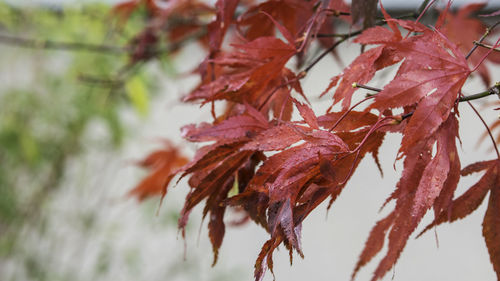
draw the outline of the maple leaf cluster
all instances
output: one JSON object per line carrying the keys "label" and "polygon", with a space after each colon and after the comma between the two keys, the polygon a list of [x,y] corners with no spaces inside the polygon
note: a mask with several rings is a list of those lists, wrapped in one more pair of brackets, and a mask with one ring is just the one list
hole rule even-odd
{"label": "maple leaf cluster", "polygon": [[[462,169],[456,143],[459,138],[459,102],[466,100],[460,91],[470,76],[477,73],[487,86],[492,81],[483,61],[500,62],[499,54],[484,48],[468,53],[488,27],[474,16],[486,4],[471,4],[454,13],[446,7],[433,26],[423,25],[418,19],[408,20],[392,18],[379,3],[385,21],[376,22],[373,7],[378,1],[353,1],[352,8],[340,0],[319,1],[273,0],[260,2],[232,0],[218,0],[213,7],[197,1],[177,0],[160,5],[155,1],[130,1],[117,5],[114,12],[124,20],[139,6],[144,5],[152,18],[151,23],[130,44],[137,49],[131,56],[132,61],[152,59],[149,47],[164,39],[174,43],[183,34],[204,31],[198,38],[207,51],[206,58],[195,71],[201,82],[182,100],[186,102],[212,105],[213,121],[187,125],[182,128],[182,135],[188,142],[202,143],[192,160],[185,159],[174,145],[153,153],[139,164],[152,168],[152,172],[130,194],[141,200],[152,195],[166,195],[168,184],[174,176],[187,177],[190,188],[178,223],[183,232],[191,211],[204,201],[203,216],[208,218],[209,237],[213,247],[215,265],[225,232],[224,216],[229,208],[240,212],[269,232],[269,239],[263,246],[255,264],[255,280],[261,280],[265,272],[273,269],[273,251],[281,245],[303,257],[300,240],[302,223],[317,206],[326,200],[334,203],[365,156],[371,154],[378,164],[378,152],[386,134],[397,133],[403,135],[398,155],[404,166],[400,180],[386,202],[395,201],[395,208],[373,227],[352,277],[379,252],[387,240],[387,251],[374,272],[373,281],[382,278],[395,264],[409,239],[426,213],[432,209],[436,218],[424,231],[436,225],[462,218],[476,210],[489,192],[489,201],[483,224],[483,233],[493,266],[500,281],[500,160],[480,161]],[[364,51],[339,74],[334,73],[325,94],[333,92],[332,108],[320,116],[312,108],[300,82],[320,59],[327,55],[336,56],[334,48],[349,38],[363,46]],[[357,89],[372,80],[376,73],[391,66],[397,67],[397,72],[391,81],[375,94],[353,105]],[[460,177],[477,172],[484,172],[480,180],[459,197],[454,196]],[[342,21],[351,24],[364,23],[361,30],[335,37],[335,27]],[[314,41],[327,50],[315,60],[311,56]],[[215,112],[213,105],[217,102],[225,105],[224,112]],[[203,22],[207,14],[213,15],[213,21]],[[293,120],[293,112],[298,112],[299,119]],[[296,66],[290,64],[295,57]]]}

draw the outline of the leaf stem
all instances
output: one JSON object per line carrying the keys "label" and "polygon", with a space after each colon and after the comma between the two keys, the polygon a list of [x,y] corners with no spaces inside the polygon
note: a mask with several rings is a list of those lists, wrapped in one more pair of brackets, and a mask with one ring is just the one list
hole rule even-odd
{"label": "leaf stem", "polygon": [[392,119],[394,120],[396,118],[393,116],[388,116],[380,119],[372,126],[363,139],[360,143],[354,150],[350,151],[350,153],[352,153],[356,152],[361,149],[364,144],[370,135],[374,132],[382,127],[383,127],[389,124],[383,124],[383,122],[387,120]]}
{"label": "leaf stem", "polygon": [[481,121],[483,124],[492,142],[492,143],[497,155],[497,159],[499,159],[500,161],[500,153],[495,140],[489,127],[481,115],[475,107],[467,100],[468,105],[469,105]]}
{"label": "leaf stem", "polygon": [[424,0],[418,9],[418,16],[416,20],[416,22],[419,22],[420,20],[427,11],[434,3],[437,0],[432,0],[431,4],[430,2],[429,4],[430,0]]}
{"label": "leaf stem", "polygon": [[344,181],[340,183],[340,185],[344,185],[348,180],[352,174],[357,161],[358,161],[362,146],[366,143],[367,140],[371,135],[373,133],[377,130],[385,126],[390,125],[388,124],[384,124],[383,122],[390,119],[394,119],[396,118],[392,116],[388,116],[380,119],[373,125],[356,148],[348,153],[344,157],[354,154],[352,153],[356,153],[356,155],[348,173],[348,174],[344,180]]}
{"label": "leaf stem", "polygon": [[356,107],[362,103],[374,97],[375,96],[370,96],[360,101],[354,105],[339,118],[336,122],[329,130],[329,132],[332,132],[345,117]]}
{"label": "leaf stem", "polygon": [[274,94],[280,89],[283,87],[284,87],[296,82],[304,77],[307,74],[304,72],[302,72],[293,79],[280,84],[281,85],[276,86],[273,90],[265,99],[257,109],[260,111],[269,101]]}
{"label": "leaf stem", "polygon": [[424,0],[421,4],[417,10],[417,12],[415,12],[419,15],[422,14],[425,9],[426,9],[430,0]]}

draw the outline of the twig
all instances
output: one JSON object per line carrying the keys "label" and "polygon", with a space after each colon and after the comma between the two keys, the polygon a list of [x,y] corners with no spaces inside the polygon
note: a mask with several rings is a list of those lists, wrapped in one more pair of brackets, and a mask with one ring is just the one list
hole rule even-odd
{"label": "twig", "polygon": [[[472,109],[478,117],[484,126],[492,142],[497,155],[497,158],[500,159],[500,153],[495,140],[493,136],[489,127],[481,115],[475,107],[470,102],[470,100],[478,99],[484,97],[495,94],[500,96],[500,81],[493,86],[489,88],[487,91],[469,96],[464,96],[462,93],[458,99],[459,102],[466,102]],[[411,112],[401,116],[401,121],[410,117],[415,113]]]}
{"label": "twig", "polygon": [[495,43],[492,49],[489,49],[482,57],[476,65],[471,71],[472,72],[476,71],[478,68],[491,53],[493,52],[494,48],[496,48],[500,46],[500,36],[497,41]]}
{"label": "twig", "polygon": [[383,90],[378,88],[377,88],[361,84],[355,82],[355,83],[352,84],[352,87],[355,88],[361,88],[373,91],[380,92]]}
{"label": "twig", "polygon": [[344,12],[332,9],[324,9],[324,11],[330,12],[332,13],[328,15],[331,16],[338,17],[341,16],[349,16],[352,14],[349,12]]}
{"label": "twig", "polygon": [[[315,35],[314,36],[314,37],[319,38],[324,38],[337,37],[342,38],[346,37],[350,35],[350,33],[335,33],[331,34],[323,33],[319,33]],[[414,12],[410,12],[412,13],[409,13],[394,17],[393,19],[415,18],[419,15],[418,14]],[[381,18],[379,23],[376,24],[379,25],[387,23],[387,21],[383,18]]]}
{"label": "twig", "polygon": [[[408,13],[401,15],[393,17],[393,19],[398,19],[413,18],[417,18],[418,16],[417,12],[412,12]],[[384,17],[380,18],[381,21],[386,22],[387,22]]]}
{"label": "twig", "polygon": [[310,65],[305,68],[302,72],[305,73],[309,72],[310,70],[311,69],[328,54],[332,51],[339,45],[351,37],[361,34],[362,30],[358,30],[360,31],[353,32],[345,36],[341,39],[333,44],[333,45],[321,53]]}
{"label": "twig", "polygon": [[[486,97],[492,95],[496,94],[500,97],[500,82],[497,82],[495,85],[489,88],[485,91],[478,93],[472,95],[464,96],[463,95],[458,98],[458,102],[462,102],[467,101],[474,100]],[[378,88],[377,88],[357,83],[353,83],[352,87],[355,88],[361,88],[377,92],[381,92],[383,90]]]}
{"label": "twig", "polygon": [[479,45],[476,43],[482,43],[485,39],[498,24],[500,24],[500,20],[494,24],[486,29],[485,33],[482,36],[479,40],[474,42],[475,43],[473,47],[465,57],[465,59],[468,59],[472,54],[478,47]]}
{"label": "twig", "polygon": [[337,33],[329,34],[323,33],[319,33],[315,35],[314,36],[314,37],[319,38],[328,38],[335,37],[344,38],[349,34],[341,33]]}
{"label": "twig", "polygon": [[487,96],[496,94],[497,95],[498,95],[500,99],[500,82],[498,82],[493,86],[491,87],[487,90],[486,91],[471,95],[467,96],[462,96],[459,98],[459,102],[461,102],[473,100],[482,98]]}
{"label": "twig", "polygon": [[474,44],[485,48],[490,49],[494,51],[500,52],[500,48],[495,48],[494,46],[486,44],[476,41],[474,41]]}
{"label": "twig", "polygon": [[[363,31],[364,30],[359,30],[354,32],[343,34],[318,34],[314,37],[320,38],[329,37],[340,37],[341,39],[333,44],[332,46],[324,51],[308,66],[302,71],[306,73],[311,69],[322,59],[329,53],[332,51],[339,45],[345,41],[350,38],[358,35],[362,33]],[[385,20],[378,21],[375,25],[379,26],[383,25],[387,23]],[[401,17],[408,17],[415,16],[415,13],[412,13],[404,15]],[[430,0],[425,0],[424,3],[426,3]]]}
{"label": "twig", "polygon": [[83,74],[81,74],[76,78],[81,82],[92,84],[94,84],[107,87],[112,86],[121,86],[123,83],[123,81],[112,79],[106,78],[102,78],[95,76]]}
{"label": "twig", "polygon": [[[65,42],[20,37],[4,34],[0,34],[0,44],[8,45],[26,48],[51,50],[70,51],[78,51],[89,52],[113,55],[133,55],[137,50],[137,46],[133,44],[126,46],[118,46],[94,44],[75,42]],[[206,27],[195,33],[187,35],[179,41],[170,44],[164,47],[153,47],[147,48],[143,51],[152,56],[156,56],[164,53],[168,53],[174,51],[180,47],[185,43],[203,36],[206,34]]]}
{"label": "twig", "polygon": [[122,47],[106,45],[91,44],[74,42],[61,42],[49,40],[41,40],[29,38],[23,38],[4,34],[0,34],[0,44],[10,45],[27,48],[44,49],[60,50],[73,51],[82,51],[102,53],[109,54],[120,55],[130,53],[133,49]]}

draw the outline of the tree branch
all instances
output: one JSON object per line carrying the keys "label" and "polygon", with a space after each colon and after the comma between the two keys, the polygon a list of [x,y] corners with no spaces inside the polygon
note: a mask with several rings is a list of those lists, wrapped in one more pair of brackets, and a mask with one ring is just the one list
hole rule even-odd
{"label": "tree branch", "polygon": [[[491,95],[495,95],[496,94],[500,99],[500,82],[497,82],[495,85],[489,88],[485,91],[467,96],[462,96],[458,98],[458,102],[462,102],[467,101],[474,100],[486,97]],[[383,90],[378,88],[377,88],[357,83],[353,83],[352,87],[355,88],[361,88],[377,92],[381,92]]]}
{"label": "tree branch", "polygon": [[500,52],[500,48],[494,48],[494,46],[486,44],[476,41],[474,41],[474,44],[478,46],[484,47],[485,48],[490,49],[494,51]]}
{"label": "tree branch", "polygon": [[496,94],[500,99],[500,82],[497,82],[495,85],[489,88],[486,91],[471,95],[467,96],[463,96],[459,98],[459,102],[461,102],[473,100],[482,98],[487,96]]}
{"label": "tree branch", "polygon": [[[332,51],[339,45],[345,41],[350,38],[358,35],[362,33],[363,31],[364,30],[359,30],[354,32],[342,34],[317,34],[314,36],[318,38],[331,37],[337,37],[341,38],[340,40],[334,43],[331,47],[327,49],[322,53],[308,66],[302,71],[306,73],[311,69],[322,59],[329,53]],[[417,15],[421,13],[420,8],[419,9],[420,12],[407,14],[406,14],[396,18],[416,17],[414,16]],[[384,25],[387,23],[384,19],[374,24],[378,26]],[[423,7],[426,8],[425,7],[429,1],[430,0],[425,0],[422,4]]]}
{"label": "tree branch", "polygon": [[0,34],[0,44],[16,46],[25,48],[44,49],[60,50],[73,51],[82,51],[102,53],[118,55],[131,53],[132,49],[129,47],[121,47],[106,45],[91,44],[74,42],[61,42],[49,40],[42,40],[29,38],[25,38],[8,35],[4,34]]}
{"label": "tree branch", "polygon": [[307,73],[311,69],[328,54],[332,51],[339,45],[345,41],[349,38],[353,36],[355,36],[361,34],[362,31],[361,30],[352,33],[347,36],[343,37],[343,38],[336,42],[330,47],[324,51],[308,66],[301,72],[303,73]]}
{"label": "tree branch", "polygon": [[[130,55],[135,53],[138,46],[133,44],[126,46],[121,46],[104,45],[75,42],[66,42],[19,37],[5,34],[0,34],[0,44],[20,47],[25,48],[53,50],[70,51],[79,51],[90,52],[114,55]],[[154,56],[164,53],[168,53],[177,49],[190,40],[203,37],[207,32],[205,27],[198,32],[186,35],[182,40],[172,43],[164,47],[153,47],[146,48],[145,52]]]}
{"label": "tree branch", "polygon": [[479,46],[478,43],[482,43],[495,27],[499,24],[500,24],[500,21],[497,21],[496,23],[486,29],[485,33],[482,36],[479,41],[474,41],[474,45],[473,47],[465,57],[465,59],[468,59],[477,48]]}

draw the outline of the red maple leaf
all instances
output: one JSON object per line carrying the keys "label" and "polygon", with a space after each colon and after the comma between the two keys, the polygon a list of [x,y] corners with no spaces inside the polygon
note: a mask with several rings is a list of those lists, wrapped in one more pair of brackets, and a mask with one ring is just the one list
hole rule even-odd
{"label": "red maple leaf", "polygon": [[[379,221],[371,232],[354,272],[353,277],[362,266],[366,264],[381,250],[386,236],[388,236],[388,249],[386,255],[379,264],[375,272],[372,280],[377,280],[383,277],[390,268],[396,263],[410,236],[414,231],[422,218],[430,207],[434,207],[435,211],[447,210],[451,202],[451,196],[456,188],[458,181],[457,174],[460,169],[460,165],[455,144],[455,139],[458,135],[458,123],[453,114],[448,118],[432,136],[411,146],[406,152],[406,157],[404,161],[404,168],[402,176],[389,200],[396,199],[396,207],[387,217]],[[437,148],[436,153],[432,156],[432,148],[435,143]]]}
{"label": "red maple leaf", "polygon": [[384,14],[390,28],[390,30],[379,26],[367,29],[353,41],[362,44],[376,44],[381,46],[368,50],[360,55],[339,75],[332,78],[332,81],[328,87],[323,93],[324,94],[336,85],[339,80],[341,80],[333,96],[335,104],[341,101],[343,110],[347,110],[351,104],[352,96],[356,89],[353,85],[354,83],[365,84],[371,80],[377,71],[395,64],[403,59],[404,55],[400,55],[401,49],[397,48],[402,44],[402,40],[404,41],[396,23],[411,31],[420,32],[426,29],[423,25],[417,23],[401,20],[395,20],[381,8]]}
{"label": "red maple leaf", "polygon": [[186,101],[193,101],[201,98],[205,102],[223,99],[241,103],[247,102],[254,105],[260,99],[264,100],[268,95],[272,95],[277,89],[282,87],[284,81],[287,81],[287,75],[289,72],[283,70],[286,63],[297,51],[294,46],[274,37],[261,37],[250,42],[242,44],[233,44],[235,51],[231,53],[221,55],[211,61],[216,65],[226,68],[221,75],[214,80],[202,85],[185,98]]}
{"label": "red maple leaf", "polygon": [[416,105],[415,111],[405,128],[403,134],[403,139],[400,151],[404,152],[412,145],[424,140],[434,133],[437,129],[448,117],[457,100],[460,91],[470,73],[465,57],[458,50],[456,46],[437,31],[426,30],[423,34],[412,37],[395,44],[399,54],[405,58],[398,71],[396,77],[377,94],[371,107],[382,111],[404,106]]}
{"label": "red maple leaf", "polygon": [[155,196],[160,195],[165,196],[168,184],[178,171],[178,169],[187,163],[188,159],[181,155],[178,148],[171,145],[168,143],[166,148],[161,150],[156,151],[150,154],[144,159],[137,164],[151,170],[151,173],[140,182],[136,187],[129,191],[128,196],[132,196],[137,197],[138,200],[141,201],[151,196]]}
{"label": "red maple leaf", "polygon": [[[446,13],[445,25],[440,29],[446,36],[450,40],[455,43],[460,51],[465,55],[474,47],[474,41],[477,40],[485,33],[487,26],[477,18],[472,18],[471,15],[485,7],[487,3],[475,3],[466,5],[459,9],[455,14],[451,13]],[[469,62],[473,67],[481,63],[481,61],[488,51],[487,49],[479,48],[473,52],[469,59]],[[489,86],[491,82],[490,75],[487,68],[483,63],[476,70],[481,77],[485,85]],[[487,60],[496,63],[500,63],[500,54],[493,52],[487,56]]]}
{"label": "red maple leaf", "polygon": [[486,171],[477,183],[470,187],[467,191],[457,198],[453,200],[447,209],[443,209],[436,217],[433,222],[426,227],[419,235],[420,235],[435,226],[447,222],[452,222],[456,220],[461,219],[469,215],[479,207],[488,193],[490,193],[489,202],[483,222],[483,233],[493,267],[497,274],[497,277],[500,278],[500,215],[498,210],[500,210],[500,160],[494,160],[477,162],[466,167],[462,170],[462,175],[466,175],[477,172]]}
{"label": "red maple leaf", "polygon": [[[353,42],[370,46],[340,74],[333,77],[327,91],[336,86],[332,104],[342,103],[341,111],[316,116],[299,82],[309,71],[295,73],[288,65],[294,55],[299,66],[306,60],[308,47],[314,39],[332,44],[333,38],[318,40],[318,33],[333,33],[333,18],[346,8],[342,0],[313,2],[294,0],[271,0],[255,4],[236,0],[217,0],[214,16],[203,37],[209,53],[197,70],[202,82],[183,100],[202,104],[224,101],[225,111],[218,115],[212,106],[213,121],[184,126],[182,130],[183,137],[191,142],[203,143],[191,161],[179,168],[187,160],[167,150],[150,155],[142,164],[154,170],[132,193],[141,199],[154,194],[166,194],[166,186],[176,172],[188,178],[189,191],[178,223],[183,232],[191,211],[204,201],[203,218],[209,217],[208,231],[216,263],[225,232],[224,216],[229,206],[244,214],[244,221],[250,218],[269,232],[269,239],[262,247],[255,264],[255,278],[260,281],[267,269],[273,270],[273,251],[282,244],[290,251],[291,260],[295,251],[302,257],[301,240],[302,221],[327,198],[333,205],[365,156],[371,153],[380,169],[378,151],[388,131],[403,134],[398,159],[404,159],[402,175],[388,201],[396,201],[394,210],[374,226],[356,266],[353,276],[387,245],[387,251],[374,272],[373,280],[381,279],[396,263],[411,235],[415,231],[424,215],[432,208],[436,219],[424,231],[437,224],[462,218],[476,210],[489,192],[490,199],[483,225],[483,233],[495,271],[500,272],[500,250],[499,235],[500,181],[498,160],[475,163],[462,170],[456,144],[458,137],[458,105],[461,89],[471,72],[464,55],[485,29],[482,23],[468,17],[482,5],[468,5],[455,14],[442,13],[434,29],[416,22],[391,18],[381,5],[387,27],[377,26],[347,35],[360,34]],[[175,1],[170,7],[154,13],[155,22],[143,30],[133,43],[138,48],[132,57],[136,60],[152,58],[149,47],[157,44],[164,33],[171,38],[182,33],[205,29],[198,23],[169,28],[167,24],[174,11],[189,19],[199,19],[204,8],[195,1]],[[399,63],[396,75],[379,93],[362,101],[372,103],[360,111],[354,111],[351,105],[356,88],[352,83],[367,84],[379,70]],[[463,195],[453,199],[461,175],[484,170],[484,176]],[[354,1],[355,20],[364,17],[370,25],[374,14],[360,5],[364,1]],[[329,48],[308,66],[307,71],[328,53]],[[468,62],[477,65],[482,57],[479,52]],[[488,79],[487,72],[479,65],[478,70],[484,80]],[[403,109],[403,114],[395,115],[394,110]],[[299,119],[292,119],[294,109]],[[400,27],[409,32],[403,36]],[[460,33],[468,25],[472,29]],[[235,19],[236,10],[241,16]]]}
{"label": "red maple leaf", "polygon": [[[183,128],[183,134],[186,139],[197,142],[215,141],[215,143],[203,147],[199,149],[193,160],[181,169],[182,177],[191,173],[188,183],[192,187],[191,192],[187,195],[185,204],[179,220],[179,227],[184,230],[191,210],[203,200],[207,199],[203,213],[204,218],[209,212],[209,235],[212,243],[214,254],[214,264],[217,260],[218,251],[223,239],[225,226],[223,220],[226,206],[221,204],[227,197],[236,180],[241,193],[245,191],[257,165],[266,158],[258,148],[251,147],[250,143],[261,134],[274,126],[258,111],[247,104],[242,112],[238,112],[224,120],[213,124],[204,123],[199,126],[189,125]],[[257,221],[259,219],[248,210],[249,215]]]}

